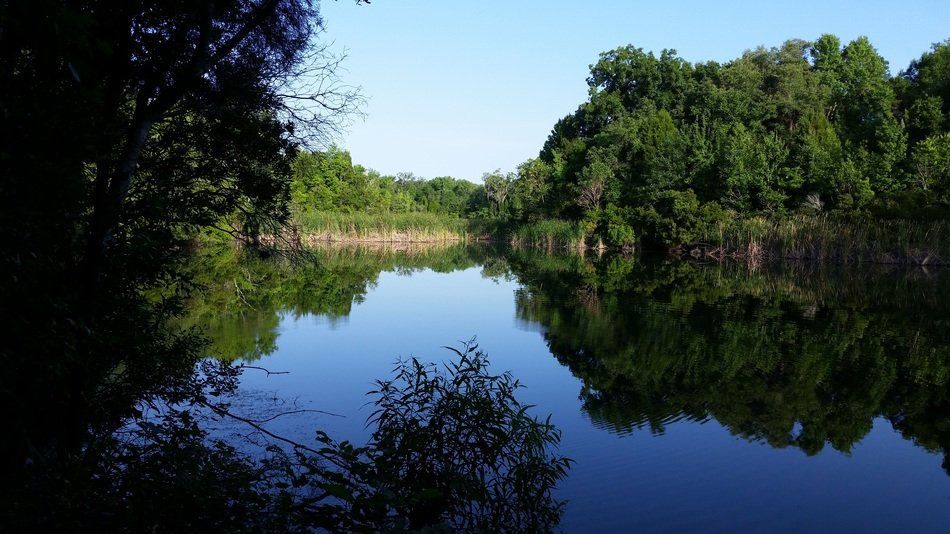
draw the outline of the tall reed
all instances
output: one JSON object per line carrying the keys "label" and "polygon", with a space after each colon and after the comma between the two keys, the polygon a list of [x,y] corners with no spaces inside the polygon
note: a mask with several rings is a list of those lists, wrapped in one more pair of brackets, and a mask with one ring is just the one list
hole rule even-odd
{"label": "tall reed", "polygon": [[298,227],[304,241],[309,243],[324,242],[429,242],[465,240],[468,236],[468,224],[465,219],[428,213],[373,213],[303,212],[294,215],[294,224]]}
{"label": "tall reed", "polygon": [[515,246],[536,247],[551,249],[558,248],[571,248],[575,249],[584,247],[585,232],[580,222],[551,219],[547,219],[514,227],[511,231],[509,237],[510,243]]}
{"label": "tall reed", "polygon": [[707,229],[700,238],[702,254],[713,256],[730,256],[754,262],[772,259],[814,260],[845,264],[858,263],[873,263],[923,265],[950,264],[950,223],[945,221],[925,222],[902,220],[841,219],[825,215],[813,216],[798,215],[786,218],[771,219],[755,218],[725,222]]}

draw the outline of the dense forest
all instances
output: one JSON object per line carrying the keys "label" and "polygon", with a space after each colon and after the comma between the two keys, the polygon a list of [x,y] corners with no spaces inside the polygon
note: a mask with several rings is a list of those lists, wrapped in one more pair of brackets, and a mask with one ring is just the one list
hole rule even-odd
{"label": "dense forest", "polygon": [[922,218],[944,216],[950,203],[950,43],[937,44],[896,77],[889,76],[888,65],[864,36],[844,45],[834,35],[824,35],[812,42],[791,39],[776,49],[757,48],[726,64],[710,63],[690,64],[668,49],[658,56],[630,46],[603,53],[588,77],[590,99],[556,124],[538,158],[522,165],[518,178],[540,194],[521,198],[523,214],[590,220],[606,240],[616,243],[638,236],[668,243],[690,239],[690,227],[730,216],[780,216],[794,212]]}
{"label": "dense forest", "polygon": [[[502,217],[523,225],[551,218],[580,222],[587,238],[613,245],[676,245],[696,239],[711,225],[755,217],[775,219],[796,215],[826,215],[845,220],[897,219],[930,220],[945,219],[950,211],[950,42],[936,44],[895,77],[867,38],[862,37],[844,45],[834,35],[823,35],[815,41],[791,40],[776,48],[756,48],[727,63],[690,63],[666,49],[659,56],[630,45],[603,53],[589,71],[589,99],[555,125],[537,158],[527,160],[513,173],[486,173],[480,186],[443,178],[424,183],[383,177],[350,164],[339,150],[304,157],[296,166],[294,201],[308,209],[391,211],[428,210],[456,215]],[[366,192],[355,200],[341,200],[353,189]]]}

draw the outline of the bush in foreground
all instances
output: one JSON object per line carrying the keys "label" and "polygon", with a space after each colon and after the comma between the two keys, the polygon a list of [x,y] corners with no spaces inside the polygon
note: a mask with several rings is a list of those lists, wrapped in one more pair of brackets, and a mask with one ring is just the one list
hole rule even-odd
{"label": "bush in foreground", "polygon": [[[565,477],[571,461],[554,453],[561,434],[548,420],[538,421],[514,395],[522,385],[509,374],[491,375],[486,355],[472,341],[453,351],[458,358],[442,368],[413,359],[398,363],[393,380],[379,380],[369,424],[376,425],[370,443],[360,448],[317,432],[318,446],[312,447],[272,435],[256,421],[230,413],[226,399],[234,390],[241,367],[207,360],[197,367],[195,383],[204,386],[176,405],[153,404],[162,414],[137,418],[120,432],[90,446],[82,456],[60,465],[32,465],[20,481],[8,481],[5,510],[0,515],[0,531],[179,531],[278,532],[483,531],[547,532],[558,524],[564,505],[552,496],[557,482]],[[293,448],[272,445],[265,459],[256,458],[231,444],[209,439],[200,422],[213,414],[239,420]]]}
{"label": "bush in foreground", "polygon": [[[440,368],[435,364],[423,364],[415,358],[397,363],[394,380],[378,380],[371,423],[377,425],[369,445],[357,448],[346,442],[337,443],[321,432],[317,437],[324,445],[317,456],[298,450],[295,464],[309,467],[305,476],[310,496],[300,500],[303,505],[296,510],[300,523],[333,531],[443,530],[448,531],[510,531],[543,532],[552,530],[560,520],[564,504],[552,496],[557,482],[565,477],[571,460],[553,453],[561,434],[548,420],[541,421],[526,414],[530,406],[519,403],[514,394],[522,385],[508,373],[491,375],[486,355],[471,341],[459,349],[450,348],[459,359]],[[329,461],[335,468],[326,471],[321,461]]]}

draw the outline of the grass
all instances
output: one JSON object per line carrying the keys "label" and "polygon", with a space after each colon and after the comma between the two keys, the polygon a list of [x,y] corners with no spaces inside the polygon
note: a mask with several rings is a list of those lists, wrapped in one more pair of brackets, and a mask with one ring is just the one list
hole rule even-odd
{"label": "grass", "polygon": [[580,223],[576,221],[570,221],[549,219],[522,225],[515,227],[511,232],[509,238],[510,243],[515,246],[547,248],[547,249],[562,248],[570,248],[574,249],[583,248],[585,235],[584,230]]}
{"label": "grass", "polygon": [[459,241],[466,240],[469,235],[467,219],[424,213],[381,213],[375,214],[355,213],[307,212],[295,214],[294,221],[304,242],[311,244],[322,242],[377,242],[398,243]]}
{"label": "grass", "polygon": [[302,212],[294,215],[293,222],[303,243],[311,245],[322,243],[425,243],[467,241],[483,241],[506,242],[516,246],[547,248],[584,248],[584,231],[579,222],[559,220],[546,220],[520,225],[516,225],[500,219],[468,219],[428,213],[373,213]]}
{"label": "grass", "polygon": [[723,223],[709,229],[698,239],[701,244],[699,253],[706,256],[739,258],[751,262],[779,259],[810,260],[842,264],[871,263],[918,265],[934,265],[950,263],[950,223],[945,221],[925,222],[906,220],[848,220],[822,216],[798,216],[780,219],[754,218]]}
{"label": "grass", "polygon": [[[758,217],[721,222],[706,229],[684,250],[695,256],[717,258],[735,258],[752,264],[774,260],[804,260],[840,264],[877,263],[927,266],[950,264],[950,221],[846,219],[823,215],[797,215],[789,217],[769,219]],[[551,219],[522,224],[500,219],[469,219],[429,213],[355,213],[305,212],[294,214],[293,223],[301,243],[312,246],[324,243],[381,243],[400,244],[419,243],[492,242],[509,244],[516,247],[548,249],[585,249],[585,230],[580,222]]]}

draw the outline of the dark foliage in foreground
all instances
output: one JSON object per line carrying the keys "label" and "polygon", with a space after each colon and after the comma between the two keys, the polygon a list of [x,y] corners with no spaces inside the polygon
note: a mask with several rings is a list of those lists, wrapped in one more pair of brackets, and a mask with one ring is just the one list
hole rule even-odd
{"label": "dark foliage in foreground", "polygon": [[[487,358],[472,341],[460,349],[449,348],[459,357],[441,370],[434,364],[424,364],[414,359],[397,364],[394,380],[378,380],[371,423],[377,426],[368,447],[355,447],[346,442],[337,443],[324,433],[317,437],[325,445],[317,458],[298,451],[296,460],[317,476],[307,484],[314,493],[337,498],[330,501],[318,501],[301,509],[303,521],[334,531],[362,531],[435,529],[449,531],[502,531],[535,532],[549,531],[559,523],[563,505],[552,494],[557,482],[566,476],[571,460],[551,453],[560,440],[560,433],[548,420],[540,421],[526,414],[530,406],[519,403],[514,394],[522,385],[508,373],[491,375]],[[326,471],[312,461],[317,459],[329,462],[338,469]]]}
{"label": "dark foliage in foreground", "polygon": [[533,419],[514,394],[522,385],[509,374],[491,375],[486,355],[472,343],[453,351],[457,357],[444,368],[414,360],[398,362],[393,380],[379,380],[370,423],[376,427],[369,444],[360,448],[317,431],[316,447],[283,440],[269,447],[263,459],[255,458],[225,442],[208,438],[201,421],[212,416],[236,417],[266,432],[259,424],[228,411],[227,395],[233,393],[241,368],[206,360],[195,372],[192,395],[171,406],[158,399],[143,406],[152,416],[132,420],[120,431],[92,445],[84,456],[59,464],[30,466],[20,492],[10,497],[0,520],[0,527],[15,530],[74,531],[90,529],[112,531],[223,531],[236,532],[328,530],[334,532],[427,531],[551,531],[558,523],[564,506],[552,494],[556,483],[565,477],[571,461],[554,453],[561,434],[550,422]]}

